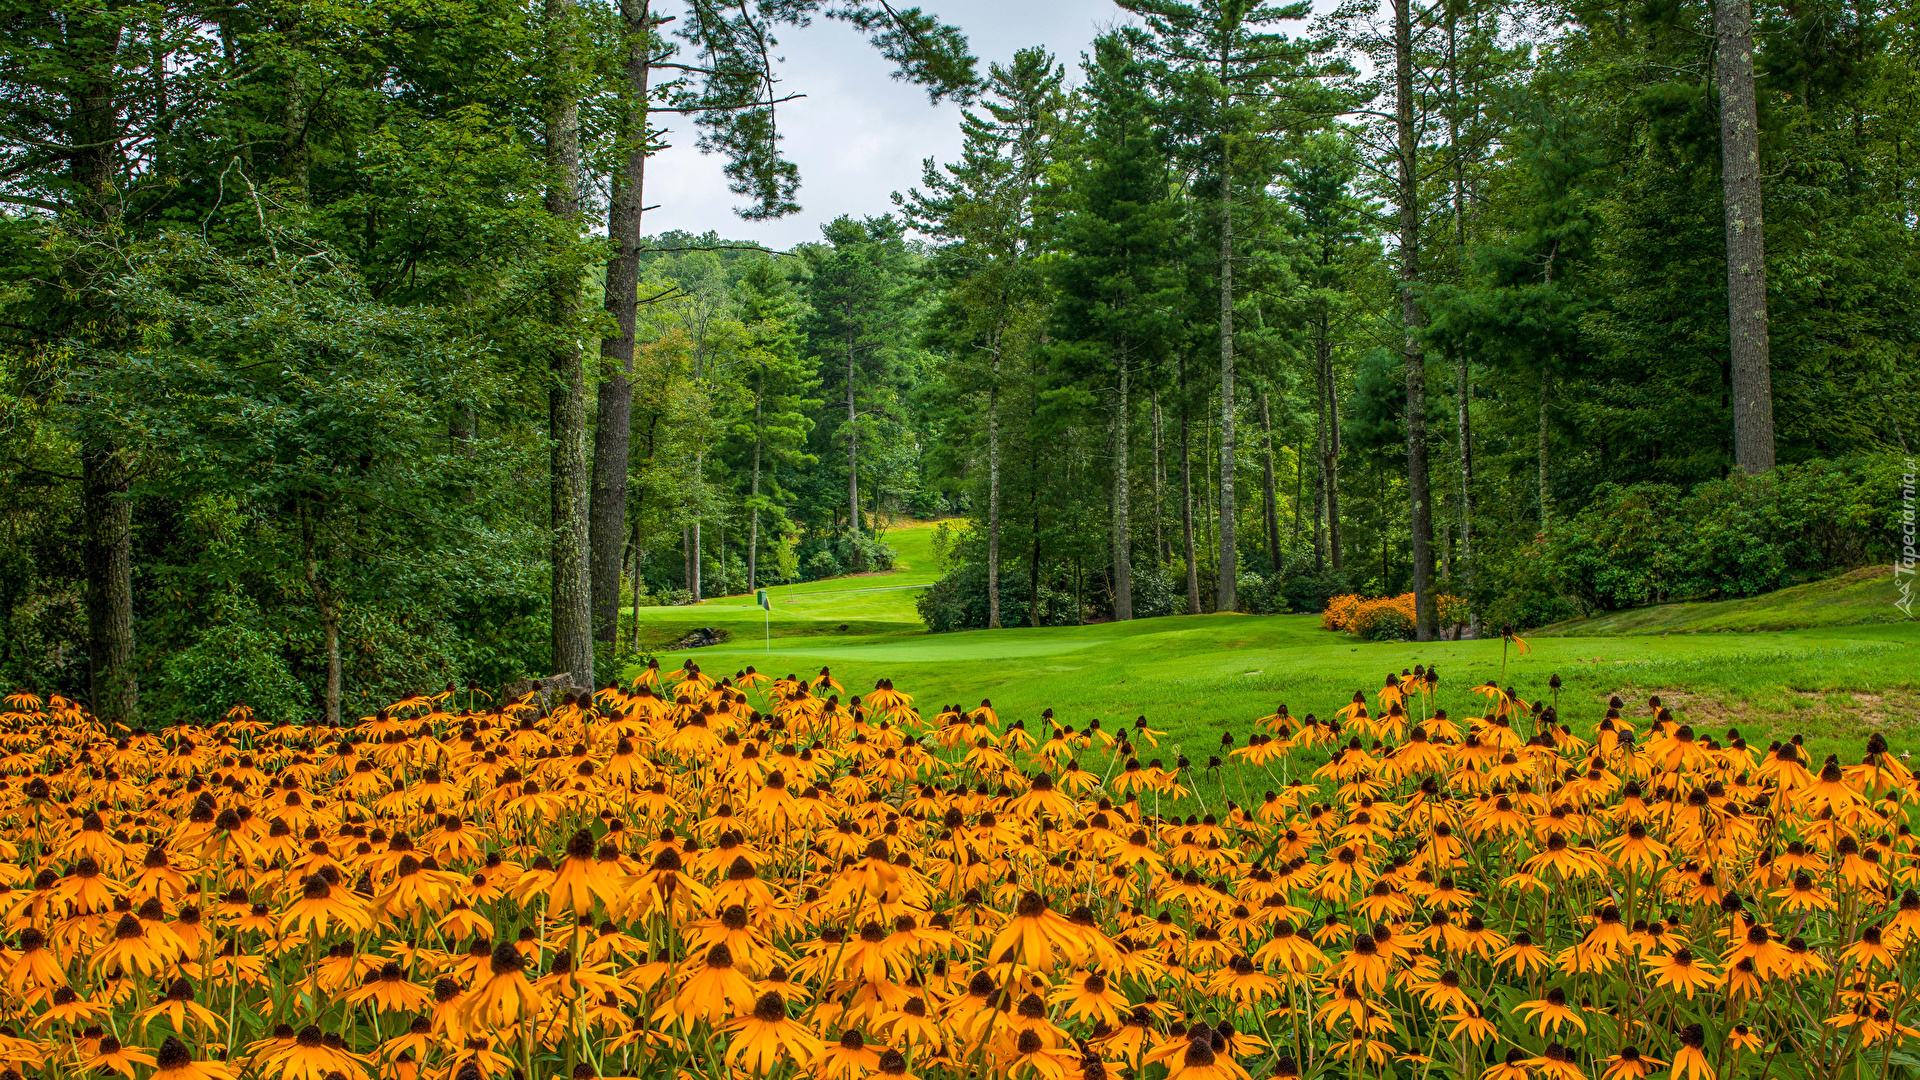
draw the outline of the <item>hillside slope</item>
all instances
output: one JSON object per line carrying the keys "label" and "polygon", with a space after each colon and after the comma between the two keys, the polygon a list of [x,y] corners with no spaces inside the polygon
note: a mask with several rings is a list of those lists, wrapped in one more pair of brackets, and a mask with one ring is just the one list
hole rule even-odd
{"label": "hillside slope", "polygon": [[1862,568],[1842,575],[1740,600],[1665,604],[1558,623],[1539,631],[1550,636],[1594,636],[1786,630],[1905,621],[1908,617],[1893,605],[1898,596],[1890,565]]}

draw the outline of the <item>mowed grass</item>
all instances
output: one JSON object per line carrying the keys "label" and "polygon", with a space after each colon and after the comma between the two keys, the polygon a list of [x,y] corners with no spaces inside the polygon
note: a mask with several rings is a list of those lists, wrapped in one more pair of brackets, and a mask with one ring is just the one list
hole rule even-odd
{"label": "mowed grass", "polygon": [[[771,613],[762,613],[751,593],[708,600],[699,604],[639,609],[641,647],[648,652],[664,649],[700,628],[723,630],[737,646],[751,639],[764,643],[769,630],[776,640],[797,637],[837,637],[924,632],[914,604],[920,592],[943,573],[932,547],[936,522],[907,522],[887,530],[883,540],[897,552],[892,570],[770,587]],[[630,613],[623,611],[623,643],[631,632]]]}
{"label": "mowed grass", "polygon": [[[1503,641],[1368,643],[1319,629],[1318,616],[1202,615],[1072,627],[928,634],[913,611],[918,590],[887,587],[931,580],[931,549],[923,561],[908,560],[892,582],[884,575],[837,579],[794,591],[775,590],[771,647],[762,633],[762,612],[747,597],[641,613],[647,637],[676,636],[677,627],[722,626],[734,635],[723,646],[658,654],[664,669],[693,660],[711,674],[729,675],[750,665],[765,673],[813,675],[825,666],[854,695],[889,677],[928,715],[949,703],[971,708],[989,699],[1004,721],[1023,720],[1037,738],[1046,736],[1042,710],[1079,729],[1095,718],[1109,731],[1142,717],[1165,734],[1156,750],[1140,746],[1143,758],[1188,756],[1198,768],[1222,751],[1223,733],[1244,746],[1254,721],[1284,703],[1294,715],[1328,716],[1364,689],[1371,704],[1385,673],[1437,665],[1441,684],[1433,704],[1456,716],[1480,714],[1483,701],[1470,688],[1503,677]],[[1857,760],[1868,732],[1882,731],[1896,750],[1920,749],[1920,623],[1904,622],[1720,634],[1536,636],[1526,654],[1505,646],[1504,682],[1526,699],[1553,700],[1547,679],[1559,674],[1558,713],[1579,732],[1591,732],[1615,694],[1626,700],[1626,714],[1644,726],[1648,696],[1657,694],[1681,719],[1720,738],[1734,727],[1756,745],[1801,733],[1817,760],[1829,752]],[[1237,799],[1325,761],[1317,752],[1266,771],[1235,768],[1199,777],[1209,793],[1219,783]],[[1102,771],[1106,757],[1089,751],[1081,765]]]}
{"label": "mowed grass", "polygon": [[1545,628],[1543,634],[1561,636],[1589,636],[1782,630],[1907,621],[1907,616],[1894,605],[1899,596],[1890,566],[1874,566],[1746,599],[1657,605],[1564,622]]}

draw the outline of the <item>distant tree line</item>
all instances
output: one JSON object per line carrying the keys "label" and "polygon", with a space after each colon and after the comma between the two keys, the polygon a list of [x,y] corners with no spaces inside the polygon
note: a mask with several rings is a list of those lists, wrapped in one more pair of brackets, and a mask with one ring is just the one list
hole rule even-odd
{"label": "distant tree line", "polygon": [[[858,0],[489,3],[399,8],[57,2],[17,6],[0,25],[0,483],[0,680],[81,697],[108,719],[162,722],[245,701],[271,714],[339,720],[403,693],[557,671],[601,682],[638,650],[634,608],[888,566],[887,528],[902,515],[966,519],[922,611],[933,628],[1037,625],[1206,611],[1313,609],[1335,592],[1415,593],[1419,636],[1441,635],[1438,595],[1464,596],[1478,620],[1525,623],[1679,595],[1740,595],[1881,555],[1892,539],[1891,477],[1916,415],[1916,22],[1902,6],[1353,4],[1309,24],[1305,5],[1124,0],[1133,17],[1070,64],[1035,48],[981,68],[958,30],[916,9]],[[927,163],[918,186],[786,253],[706,235],[647,233],[646,173],[671,118],[717,155],[749,221],[794,213],[803,189],[780,143],[776,42],[817,16],[851,25],[931,98],[965,104],[960,160]]]}

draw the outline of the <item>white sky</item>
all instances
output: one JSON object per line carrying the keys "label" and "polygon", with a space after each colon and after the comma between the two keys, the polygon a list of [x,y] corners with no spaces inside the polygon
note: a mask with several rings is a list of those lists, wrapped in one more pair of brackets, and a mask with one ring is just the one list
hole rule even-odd
{"label": "white sky", "polygon": [[[733,212],[743,199],[728,191],[719,156],[701,154],[695,147],[691,122],[677,118],[670,127],[672,147],[648,161],[646,202],[660,207],[647,213],[642,230],[650,235],[675,229],[697,234],[712,230],[729,239],[758,241],[779,250],[820,238],[820,225],[842,214],[865,216],[891,211],[890,193],[918,185],[924,158],[953,161],[959,154],[959,108],[949,102],[931,107],[923,89],[889,78],[891,66],[848,25],[817,18],[808,29],[788,29],[781,41],[783,91],[808,96],[780,106],[785,152],[801,171],[800,212],[772,222],[744,222]],[[1126,17],[1110,0],[918,0],[919,6],[963,30],[984,74],[987,62],[1008,63],[1017,49],[1037,44],[1049,48],[1077,80],[1079,56],[1099,33]]]}

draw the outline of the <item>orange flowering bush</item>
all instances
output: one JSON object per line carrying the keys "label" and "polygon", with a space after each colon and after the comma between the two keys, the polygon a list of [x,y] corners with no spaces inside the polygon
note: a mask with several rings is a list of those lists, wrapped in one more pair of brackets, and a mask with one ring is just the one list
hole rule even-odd
{"label": "orange flowering bush", "polygon": [[1470,717],[1438,709],[1438,674],[1421,668],[1319,719],[1277,709],[1197,774],[1144,718],[1125,728],[1004,722],[990,704],[922,710],[887,681],[851,698],[829,673],[771,680],[750,668],[718,681],[691,664],[543,710],[530,699],[472,712],[453,693],[411,696],[346,730],[265,724],[240,707],[215,724],[150,731],[108,727],[69,702],[15,694],[0,717],[0,900],[9,946],[0,955],[0,1076],[306,1080],[761,1076],[1197,1080],[1338,1076],[1528,1080],[1884,1075],[1912,1028],[1920,859],[1906,821],[1917,783],[1877,735],[1858,764],[1810,766],[1794,741],[1762,749],[1692,731],[1657,704],[1630,718],[1617,698],[1587,737],[1493,683],[1471,689]]}
{"label": "orange flowering bush", "polygon": [[[1322,617],[1322,629],[1347,633],[1375,640],[1395,640],[1412,635],[1415,627],[1415,595],[1410,592],[1394,597],[1365,597],[1355,594],[1345,594],[1331,599]],[[1435,597],[1442,626],[1463,622],[1467,619],[1466,602],[1462,598],[1441,594]]]}
{"label": "orange flowering bush", "polygon": [[1355,594],[1342,594],[1331,598],[1323,612],[1321,624],[1323,629],[1338,632],[1351,632],[1350,628],[1356,611],[1365,598]]}

